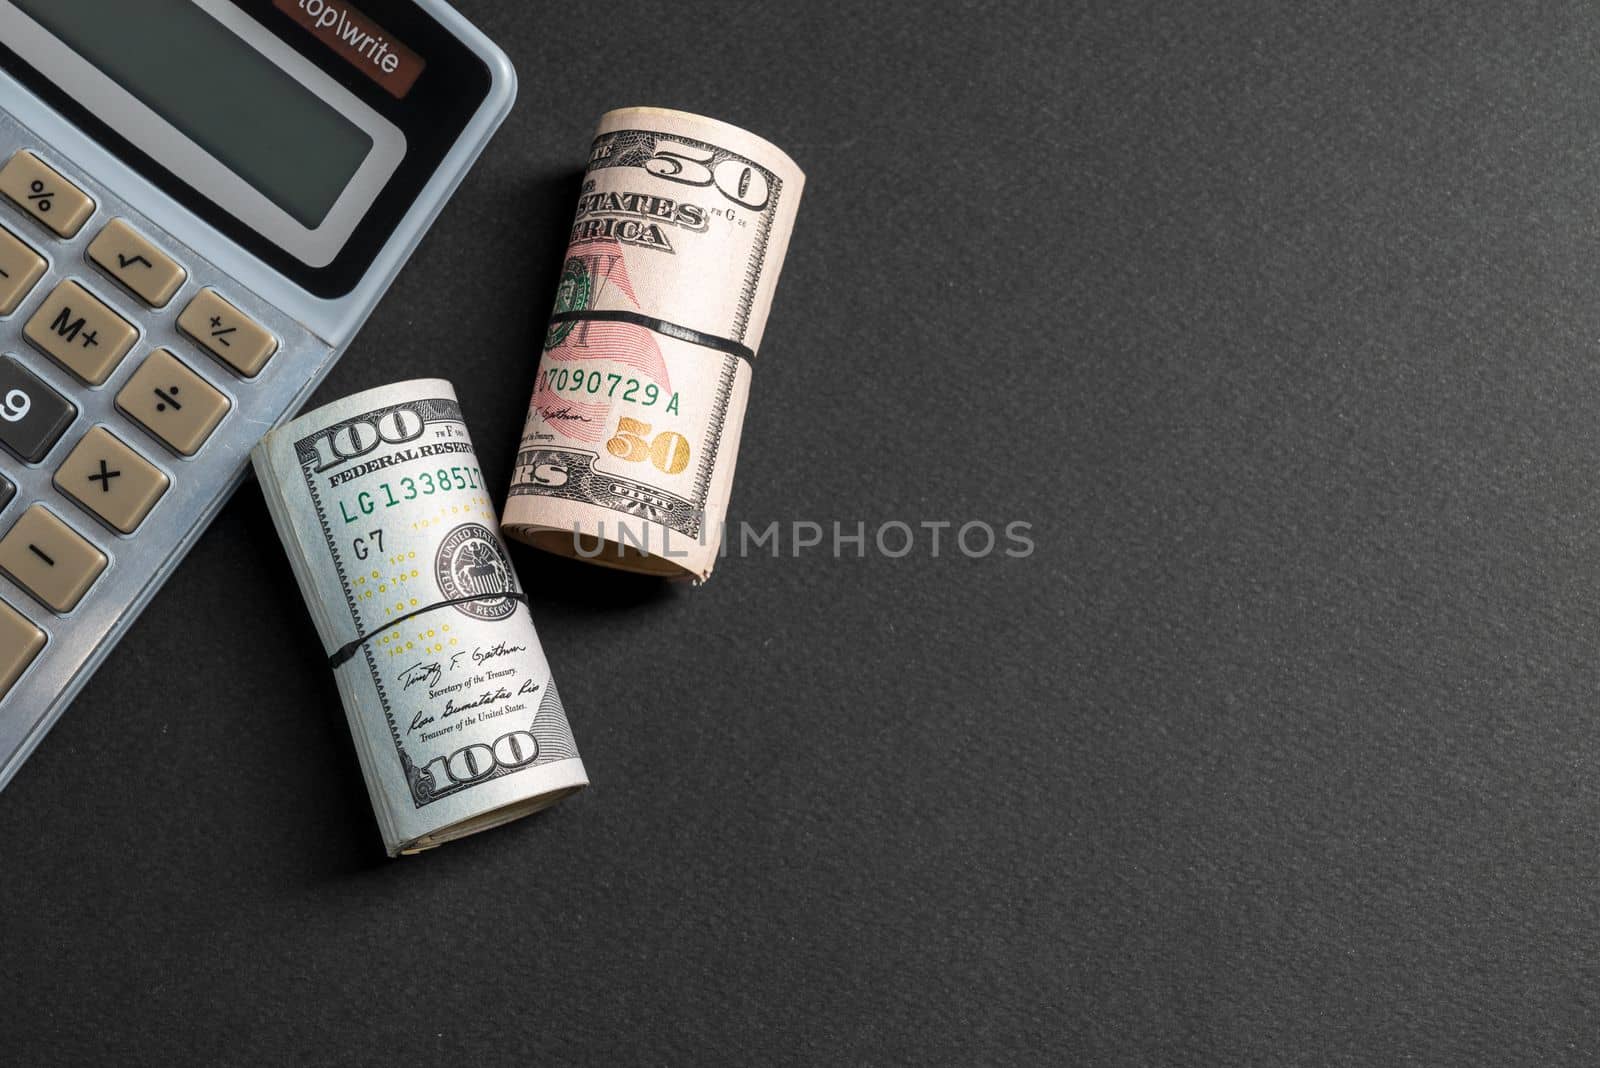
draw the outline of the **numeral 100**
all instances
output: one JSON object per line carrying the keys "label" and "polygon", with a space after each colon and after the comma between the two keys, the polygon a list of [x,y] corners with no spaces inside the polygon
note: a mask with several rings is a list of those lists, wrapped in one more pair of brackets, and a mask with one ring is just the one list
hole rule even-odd
{"label": "numeral 100", "polygon": [[424,768],[433,778],[436,794],[455,786],[464,786],[483,779],[499,768],[517,768],[527,765],[537,758],[539,751],[537,740],[526,730],[516,730],[500,736],[492,744],[474,743],[431,761]]}
{"label": "numeral 100", "polygon": [[345,462],[364,456],[383,444],[399,445],[419,438],[424,430],[424,419],[411,408],[396,408],[383,413],[375,419],[361,419],[353,420],[313,440],[312,446],[318,461],[316,471],[321,472]]}

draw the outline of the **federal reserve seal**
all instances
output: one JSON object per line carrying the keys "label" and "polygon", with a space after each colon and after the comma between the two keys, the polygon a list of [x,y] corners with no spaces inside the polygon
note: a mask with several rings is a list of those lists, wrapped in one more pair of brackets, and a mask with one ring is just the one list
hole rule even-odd
{"label": "federal reserve seal", "polygon": [[508,617],[515,611],[517,600],[507,595],[515,591],[515,583],[510,564],[495,534],[483,524],[468,522],[455,527],[442,541],[436,557],[436,579],[446,599],[475,598],[452,606],[458,611],[473,618],[492,621]]}
{"label": "federal reserve seal", "polygon": [[[590,275],[586,264],[580,257],[571,257],[565,262],[552,315],[576,311],[582,311],[588,308],[592,289]],[[575,325],[571,320],[551,323],[543,348],[547,351],[560,345],[572,331]]]}

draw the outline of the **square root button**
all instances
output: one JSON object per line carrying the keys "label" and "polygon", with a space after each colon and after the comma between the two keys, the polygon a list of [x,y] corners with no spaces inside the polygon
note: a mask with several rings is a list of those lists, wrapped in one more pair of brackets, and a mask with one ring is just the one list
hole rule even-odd
{"label": "square root button", "polygon": [[88,247],[87,254],[92,261],[150,306],[164,307],[187,278],[186,270],[120,218],[107,225]]}

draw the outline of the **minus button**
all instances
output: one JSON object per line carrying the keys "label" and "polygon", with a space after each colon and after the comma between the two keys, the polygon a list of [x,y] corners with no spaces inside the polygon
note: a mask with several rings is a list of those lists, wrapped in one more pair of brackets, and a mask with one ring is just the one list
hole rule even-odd
{"label": "minus button", "polygon": [[72,611],[110,563],[106,555],[41,504],[32,504],[0,539],[0,568],[15,582],[56,613],[64,614]]}

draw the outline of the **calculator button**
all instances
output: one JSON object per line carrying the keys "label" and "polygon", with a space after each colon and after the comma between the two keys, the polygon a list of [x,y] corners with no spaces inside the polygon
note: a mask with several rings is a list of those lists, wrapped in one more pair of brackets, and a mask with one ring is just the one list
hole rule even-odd
{"label": "calculator button", "polygon": [[76,417],[77,408],[11,356],[0,357],[0,443],[25,462],[36,463],[41,461]]}
{"label": "calculator button", "polygon": [[176,452],[186,456],[193,456],[219,423],[231,406],[229,399],[166,350],[158,348],[138,369],[116,397],[118,406]]}
{"label": "calculator button", "polygon": [[44,274],[47,266],[46,261],[36,252],[5,229],[0,229],[0,317],[14,312],[23,299]]}
{"label": "calculator button", "polygon": [[38,347],[92,386],[103,383],[137,339],[137,329],[73,281],[61,281],[25,325],[24,335]]}
{"label": "calculator button", "polygon": [[178,322],[180,329],[199,342],[215,356],[246,377],[255,376],[277,349],[277,342],[271,334],[209,288],[198,293],[180,315]]}
{"label": "calculator button", "polygon": [[0,600],[0,698],[3,698],[46,643],[46,636],[42,630],[33,624],[6,602]]}
{"label": "calculator button", "polygon": [[185,281],[187,274],[181,266],[121,219],[117,219],[108,224],[96,237],[87,250],[90,259],[145,302],[153,307],[164,307]]}
{"label": "calculator button", "polygon": [[97,426],[88,432],[57,470],[54,481],[60,489],[119,531],[128,535],[134,531],[170,485],[168,477],[131,448],[104,428]]}
{"label": "calculator button", "polygon": [[16,491],[15,485],[3,476],[0,476],[0,509],[3,509],[15,495]]}
{"label": "calculator button", "polygon": [[28,509],[0,542],[0,568],[43,603],[58,613],[65,613],[75,607],[106,566],[107,560],[103,554],[43,506],[35,504]]}
{"label": "calculator button", "polygon": [[76,234],[93,213],[94,203],[91,198],[30,152],[18,151],[0,170],[0,192],[59,236],[68,239]]}

